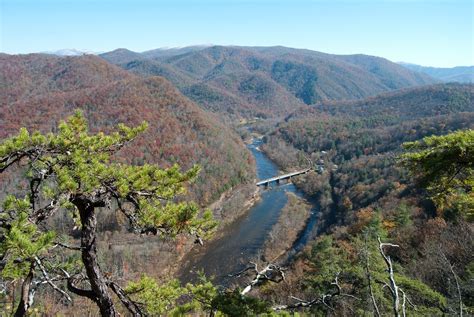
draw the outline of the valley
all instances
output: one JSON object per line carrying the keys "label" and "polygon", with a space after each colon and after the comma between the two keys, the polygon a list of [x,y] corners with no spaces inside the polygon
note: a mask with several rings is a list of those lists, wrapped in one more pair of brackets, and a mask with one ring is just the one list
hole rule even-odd
{"label": "valley", "polygon": [[[290,307],[289,312],[308,307],[303,313],[335,316],[374,310],[372,300],[378,302],[382,312],[391,311],[390,295],[380,287],[369,296],[368,289],[372,279],[386,283],[384,260],[379,249],[380,238],[400,247],[388,252],[396,265],[396,277],[421,316],[451,314],[461,293],[467,310],[473,307],[472,272],[474,243],[470,200],[472,196],[472,140],[469,135],[460,141],[461,149],[449,153],[451,162],[468,165],[456,171],[447,185],[459,178],[463,185],[445,192],[465,198],[440,204],[431,194],[433,186],[418,180],[403,157],[417,143],[427,137],[449,137],[455,133],[474,130],[474,84],[442,83],[440,79],[374,56],[362,55],[338,55],[285,47],[213,46],[193,46],[176,49],[158,49],[140,53],[121,48],[101,55],[55,56],[48,54],[0,55],[0,139],[9,139],[23,127],[32,132],[59,133],[65,129],[59,122],[80,109],[91,133],[108,134],[125,124],[135,127],[145,120],[149,126],[142,134],[112,150],[111,162],[148,168],[148,164],[185,171],[199,165],[199,174],[182,189],[171,198],[157,198],[164,205],[194,201],[202,218],[208,209],[217,223],[216,228],[202,231],[200,227],[169,233],[165,230],[136,233],[132,225],[134,219],[119,205],[120,189],[112,196],[118,201],[101,205],[97,214],[98,257],[101,268],[116,280],[138,281],[145,275],[174,290],[153,295],[177,306],[196,295],[187,294],[188,281],[205,288],[211,297],[188,309],[199,313],[221,311],[232,316],[232,305],[250,307],[247,313],[278,311],[277,307]],[[81,245],[81,230],[73,213],[64,206],[41,225],[57,233],[64,245]],[[45,299],[40,303],[43,314],[81,315],[98,312],[93,301],[79,297],[66,306],[55,298],[54,290],[44,290]],[[19,196],[35,186],[15,174],[29,175],[20,159],[15,169],[0,173],[0,200],[7,199],[7,193]],[[306,173],[266,186],[256,187],[257,181],[308,168]],[[146,218],[184,228],[192,223],[184,212],[181,219]],[[161,174],[157,172],[123,185],[125,189],[140,185]],[[266,275],[247,267],[253,263],[260,268],[272,265],[278,268]],[[143,203],[130,196],[143,193],[135,189],[126,197],[135,207]],[[319,295],[331,297],[329,304],[316,301]],[[285,281],[272,282],[281,272],[284,267]],[[73,263],[73,253],[68,250],[62,256]],[[43,254],[57,258],[55,247]],[[62,271],[51,264],[52,272],[61,277]],[[2,297],[6,303],[16,303],[14,297]],[[16,291],[21,286],[12,282],[8,287]],[[156,308],[155,314],[167,313],[166,308]],[[208,277],[203,286],[199,271]],[[213,309],[201,303],[209,300]],[[456,155],[466,155],[468,159],[458,159]],[[458,144],[448,139],[443,144]],[[172,178],[174,172],[162,173]]]}
{"label": "valley", "polygon": [[[291,182],[283,181],[281,183],[260,189],[259,198],[249,210],[241,217],[224,228],[224,235],[215,239],[185,260],[181,269],[181,279],[187,281],[197,277],[197,272],[202,271],[208,276],[214,276],[219,284],[228,285],[234,282],[229,276],[238,272],[248,266],[250,262],[260,262],[285,263],[291,255],[301,250],[308,240],[314,234],[313,230],[318,208],[316,204],[312,205],[297,227],[291,226],[290,230],[296,231],[292,240],[285,233],[281,237],[288,245],[286,249],[281,247],[283,242],[276,241],[273,252],[284,256],[273,256],[269,258],[263,254],[265,249],[265,243],[271,231],[277,227],[277,222],[283,209],[289,204],[288,195],[291,194],[295,195],[294,200],[305,200],[303,193],[296,188]],[[254,156],[256,162],[258,179],[263,179],[278,174],[279,170],[264,154],[257,149],[261,144],[261,140],[257,139],[248,146]]]}

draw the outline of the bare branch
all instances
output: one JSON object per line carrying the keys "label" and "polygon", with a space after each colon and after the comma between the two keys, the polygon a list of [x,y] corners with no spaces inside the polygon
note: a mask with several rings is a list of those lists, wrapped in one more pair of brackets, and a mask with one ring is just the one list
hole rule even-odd
{"label": "bare branch", "polygon": [[334,311],[334,308],[333,308],[326,303],[326,300],[329,296],[329,301],[332,297],[332,295],[325,294],[323,295],[322,295],[321,299],[321,303],[329,309],[333,311]]}
{"label": "bare branch", "polygon": [[407,295],[406,298],[406,299],[408,303],[412,306],[414,310],[417,310],[417,306],[414,304],[413,303]]}
{"label": "bare branch", "polygon": [[73,284],[79,280],[76,276],[72,276],[66,271],[62,269],[61,270],[66,277],[67,279],[67,286],[68,290],[77,295],[89,298],[90,299],[96,303],[98,299],[92,290],[86,290],[79,288]]}
{"label": "bare branch", "polygon": [[266,281],[271,281],[277,283],[281,282],[281,281],[285,280],[285,275],[284,273],[285,269],[277,265],[273,264],[268,264],[266,267],[259,271],[256,263],[250,262],[255,267],[248,267],[240,272],[232,276],[239,276],[244,273],[252,269],[255,271],[255,276],[247,286],[241,291],[241,295],[244,295],[251,291],[252,288]]}
{"label": "bare branch", "polygon": [[335,277],[333,282],[330,284],[336,286],[336,291],[332,293],[324,294],[319,297],[309,301],[303,300],[294,296],[290,296],[290,298],[296,300],[297,302],[293,304],[287,305],[278,305],[271,308],[276,311],[287,309],[293,309],[309,307],[319,304],[322,304],[330,310],[334,311],[334,308],[329,305],[332,300],[337,297],[349,297],[357,300],[361,299],[351,294],[342,293],[342,289],[339,283],[338,278],[341,272],[338,272]]}
{"label": "bare branch", "polygon": [[38,266],[42,272],[43,275],[47,282],[52,288],[58,292],[63,296],[70,302],[72,302],[72,300],[68,294],[52,282],[41,261],[37,256],[35,256],[35,260],[38,265]]}
{"label": "bare branch", "polygon": [[61,247],[72,250],[77,250],[75,251],[79,250],[79,251],[83,249],[82,247],[78,246],[71,246],[64,244],[60,242],[55,242],[55,245],[52,247],[54,248],[58,246]]}
{"label": "bare branch", "polygon": [[49,217],[57,211],[60,207],[60,205],[61,201],[66,200],[69,198],[69,194],[64,194],[54,199],[47,205],[37,210],[32,211],[31,215],[29,217],[29,221],[36,224]]}
{"label": "bare branch", "polygon": [[405,292],[401,289],[399,287],[399,290],[402,294],[402,316],[405,317],[406,315],[406,305],[405,307],[406,301],[406,296]]}
{"label": "bare branch", "polygon": [[35,203],[38,196],[38,189],[41,183],[41,179],[39,178],[32,178],[30,181],[30,205],[32,210],[35,210]]}
{"label": "bare branch", "polygon": [[7,169],[9,167],[15,163],[20,162],[24,157],[28,156],[28,150],[27,152],[23,151],[19,151],[6,156],[1,158],[0,161],[1,166],[0,169],[0,173],[1,173]]}
{"label": "bare branch", "polygon": [[250,266],[236,273],[232,274],[228,274],[228,277],[239,277],[244,273],[248,271],[254,269],[255,271],[255,267]]}
{"label": "bare branch", "polygon": [[337,289],[337,294],[340,294],[341,292],[341,288],[338,282],[338,279],[340,272],[337,272],[335,278],[333,282],[331,282],[331,285],[335,285]]}
{"label": "bare branch", "polygon": [[137,303],[130,299],[125,291],[117,284],[115,282],[109,281],[107,284],[119,298],[120,300],[133,316],[142,317],[140,316],[145,316],[145,315],[141,310]]}
{"label": "bare branch", "polygon": [[289,297],[298,301],[298,302],[294,304],[288,305],[278,305],[273,307],[273,310],[277,311],[287,309],[295,309],[299,308],[310,307],[314,305],[319,304],[321,301],[320,297],[311,301],[305,301],[295,297],[291,296]]}
{"label": "bare branch", "polygon": [[394,276],[393,268],[392,263],[390,256],[386,255],[383,248],[386,246],[394,247],[398,247],[400,246],[394,244],[388,243],[382,243],[380,237],[378,237],[379,245],[379,250],[387,266],[387,270],[389,274],[390,285],[389,287],[391,291],[392,295],[393,303],[393,307],[394,315],[397,317],[401,316],[400,315],[399,309],[400,301],[398,291],[399,289],[396,283]]}
{"label": "bare branch", "polygon": [[442,255],[444,259],[447,263],[450,270],[454,278],[456,284],[459,300],[459,313],[460,317],[464,316],[463,315],[463,304],[461,291],[458,279],[458,277],[454,270],[454,267],[447,258],[443,251],[442,254]]}
{"label": "bare branch", "polygon": [[0,158],[0,173],[4,172],[8,168],[12,165],[16,163],[20,163],[23,158],[29,158],[31,162],[35,162],[37,160],[46,153],[55,154],[60,152],[51,147],[40,146],[36,145],[26,149],[16,151],[6,156]]}

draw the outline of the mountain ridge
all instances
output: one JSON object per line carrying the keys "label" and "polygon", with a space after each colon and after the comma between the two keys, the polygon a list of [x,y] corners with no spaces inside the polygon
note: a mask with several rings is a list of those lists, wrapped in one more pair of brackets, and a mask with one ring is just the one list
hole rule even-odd
{"label": "mountain ridge", "polygon": [[[302,49],[295,49],[281,46],[269,47],[222,46],[182,48],[163,54],[164,50],[160,49],[160,55],[151,57],[142,54],[136,55],[128,52],[119,58],[110,52],[99,56],[135,74],[144,76],[159,75],[165,77],[175,84],[180,91],[206,109],[230,117],[270,117],[286,115],[299,107],[329,100],[360,99],[386,91],[408,87],[436,83],[437,81],[426,75],[414,72],[382,58],[366,55],[336,55]],[[225,103],[231,93],[233,107]],[[222,95],[220,91],[225,91],[227,95]],[[205,98],[209,92],[211,97]]]}
{"label": "mountain ridge", "polygon": [[123,149],[118,159],[140,164],[144,162],[156,163],[166,168],[178,162],[184,170],[196,164],[203,166],[198,181],[192,187],[188,198],[195,199],[203,205],[207,205],[225,190],[240,183],[250,181],[254,176],[253,160],[240,138],[230,130],[225,128],[219,120],[212,115],[207,113],[183,95],[168,81],[162,77],[154,77],[142,78],[111,64],[96,56],[88,55],[76,57],[61,57],[39,54],[29,55],[0,55],[0,76],[5,84],[0,87],[0,139],[17,133],[20,127],[46,132],[57,129],[57,123],[69,115],[76,109],[81,109],[87,119],[92,131],[110,131],[119,123],[137,125],[144,120],[150,124],[147,132],[140,136],[133,145]]}
{"label": "mountain ridge", "polygon": [[474,83],[474,66],[457,66],[448,68],[444,67],[437,67],[423,66],[409,63],[399,62],[398,64],[402,65],[408,69],[427,74],[444,82]]}

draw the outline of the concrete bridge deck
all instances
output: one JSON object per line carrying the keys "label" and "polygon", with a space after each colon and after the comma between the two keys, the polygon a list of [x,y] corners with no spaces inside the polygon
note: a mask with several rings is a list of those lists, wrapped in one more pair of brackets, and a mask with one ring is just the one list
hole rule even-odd
{"label": "concrete bridge deck", "polygon": [[290,178],[297,175],[304,174],[311,170],[309,167],[308,169],[306,169],[290,173],[274,177],[263,180],[260,181],[256,183],[257,186],[266,185],[270,185],[268,184],[275,181],[278,182],[281,180]]}

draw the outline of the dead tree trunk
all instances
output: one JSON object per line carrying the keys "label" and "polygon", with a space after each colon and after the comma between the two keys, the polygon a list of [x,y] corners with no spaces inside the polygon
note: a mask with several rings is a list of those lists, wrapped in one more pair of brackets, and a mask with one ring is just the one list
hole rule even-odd
{"label": "dead tree trunk", "polygon": [[460,285],[458,279],[458,277],[454,270],[453,266],[444,253],[443,251],[442,254],[442,255],[444,259],[447,263],[453,276],[455,281],[458,294],[459,302],[459,316],[462,317],[463,317],[463,308],[462,295]]}
{"label": "dead tree trunk", "polygon": [[95,207],[102,207],[106,204],[99,202],[93,202],[86,198],[82,197],[75,197],[72,202],[78,208],[82,225],[81,245],[82,255],[82,259],[91,288],[92,293],[95,295],[95,302],[99,307],[101,315],[109,317],[114,316],[118,316],[111,297],[108,291],[107,281],[100,269],[97,257],[96,232],[97,221],[95,211]]}
{"label": "dead tree trunk", "polygon": [[260,271],[258,269],[257,263],[250,262],[254,267],[250,266],[235,274],[228,275],[231,277],[239,277],[243,274],[251,270],[255,271],[255,276],[249,284],[241,291],[240,295],[245,295],[252,290],[252,288],[266,281],[271,281],[277,283],[285,280],[285,275],[284,273],[285,269],[277,265],[269,263],[265,268]]}
{"label": "dead tree trunk", "polygon": [[28,274],[24,280],[22,284],[20,301],[13,317],[19,317],[26,316],[26,313],[33,303],[34,289],[32,289],[32,285],[34,272],[34,268],[35,264],[32,263]]}
{"label": "dead tree trunk", "polygon": [[[383,248],[386,246],[393,247],[400,247],[394,244],[388,243],[382,243],[379,236],[378,240],[379,242],[379,250],[385,262],[387,267],[387,271],[389,274],[390,285],[385,284],[389,289],[392,295],[393,307],[394,317],[400,317],[400,312],[399,305],[400,307],[399,289],[397,285],[395,280],[392,262],[390,256],[386,255]],[[404,307],[405,303],[403,301],[403,317],[405,314]]]}

